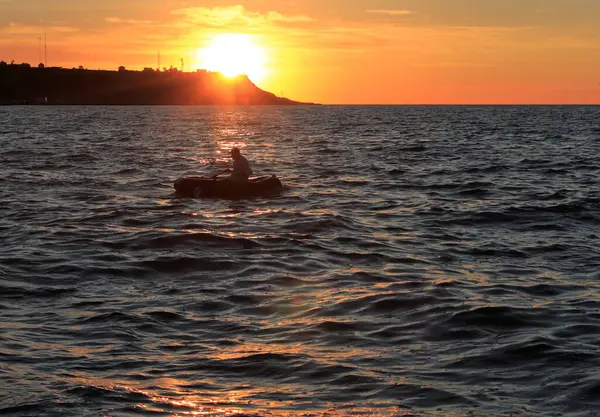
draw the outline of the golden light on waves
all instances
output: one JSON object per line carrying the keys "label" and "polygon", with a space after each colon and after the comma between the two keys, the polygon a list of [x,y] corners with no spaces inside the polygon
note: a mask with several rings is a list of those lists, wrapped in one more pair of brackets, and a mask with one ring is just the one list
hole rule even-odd
{"label": "golden light on waves", "polygon": [[267,72],[266,67],[267,54],[265,48],[260,45],[254,36],[242,34],[219,34],[210,40],[207,46],[198,50],[196,54],[197,66],[198,68],[221,73],[227,77],[234,77],[240,75],[247,75],[253,82],[257,83],[264,79]]}

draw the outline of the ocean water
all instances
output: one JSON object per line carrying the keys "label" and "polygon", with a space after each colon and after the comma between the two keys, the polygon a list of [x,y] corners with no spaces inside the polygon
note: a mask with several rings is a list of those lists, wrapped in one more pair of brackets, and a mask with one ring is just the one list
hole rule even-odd
{"label": "ocean water", "polygon": [[[600,411],[600,107],[343,107],[14,107],[0,107],[0,414],[10,416],[373,416],[599,416]],[[227,166],[229,148],[239,145],[257,174],[275,174],[288,186],[279,196],[234,201],[177,198],[172,183],[183,174],[212,174]]]}

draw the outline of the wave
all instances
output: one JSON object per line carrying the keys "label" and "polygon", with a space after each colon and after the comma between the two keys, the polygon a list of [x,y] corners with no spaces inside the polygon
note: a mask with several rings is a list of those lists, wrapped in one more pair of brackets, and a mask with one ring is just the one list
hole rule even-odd
{"label": "wave", "polygon": [[[586,416],[598,406],[598,364],[597,235],[600,196],[595,187],[598,175],[597,110],[578,107],[365,107],[321,106],[313,108],[56,108],[0,109],[0,124],[11,132],[1,150],[0,299],[4,330],[0,348],[5,366],[0,366],[0,414],[52,416],[123,414],[289,415],[335,413],[339,415],[464,415],[471,411],[488,416],[514,414]],[[174,198],[172,181],[184,173],[203,173],[228,165],[227,148],[240,145],[258,173],[274,172],[292,187],[276,198],[234,201]]]}
{"label": "wave", "polygon": [[8,299],[19,299],[42,298],[56,298],[75,293],[79,290],[75,287],[50,287],[46,286],[38,287],[8,286],[0,283],[0,297]]}

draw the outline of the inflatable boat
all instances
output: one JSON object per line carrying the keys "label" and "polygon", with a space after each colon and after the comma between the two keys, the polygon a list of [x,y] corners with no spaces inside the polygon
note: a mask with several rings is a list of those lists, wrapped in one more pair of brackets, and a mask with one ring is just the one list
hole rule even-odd
{"label": "inflatable boat", "polygon": [[228,179],[221,179],[192,176],[187,176],[181,177],[175,181],[174,185],[177,195],[184,197],[197,198],[219,198],[234,199],[269,196],[281,191],[283,187],[281,181],[274,175],[272,176],[254,177],[243,183],[233,182]]}

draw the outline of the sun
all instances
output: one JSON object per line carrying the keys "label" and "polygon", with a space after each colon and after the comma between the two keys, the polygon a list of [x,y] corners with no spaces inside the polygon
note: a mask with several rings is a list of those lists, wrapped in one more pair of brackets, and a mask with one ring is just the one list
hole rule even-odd
{"label": "sun", "polygon": [[196,56],[199,68],[221,73],[227,77],[233,77],[244,74],[248,76],[255,83],[260,82],[266,75],[266,50],[258,44],[253,36],[241,34],[220,34],[210,40],[207,46],[198,50]]}

